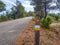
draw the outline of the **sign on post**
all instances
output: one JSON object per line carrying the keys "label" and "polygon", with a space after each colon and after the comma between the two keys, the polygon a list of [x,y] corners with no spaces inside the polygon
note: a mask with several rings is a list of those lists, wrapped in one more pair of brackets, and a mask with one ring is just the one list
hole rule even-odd
{"label": "sign on post", "polygon": [[40,25],[35,25],[34,28],[34,30],[40,31]]}
{"label": "sign on post", "polygon": [[34,31],[35,29],[35,45],[39,45],[39,43],[40,39],[39,41],[40,35],[40,17],[39,13],[40,11],[36,13],[35,22]]}

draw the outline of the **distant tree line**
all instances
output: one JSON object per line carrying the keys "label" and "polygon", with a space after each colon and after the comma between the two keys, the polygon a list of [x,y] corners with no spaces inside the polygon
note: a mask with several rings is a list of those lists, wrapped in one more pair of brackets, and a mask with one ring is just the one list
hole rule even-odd
{"label": "distant tree line", "polygon": [[6,14],[2,13],[4,14],[0,15],[0,22],[9,20],[21,18],[28,16],[30,16],[34,15],[34,12],[30,12],[32,11],[29,12],[26,12],[20,1],[17,0],[16,2],[16,6],[13,5],[12,9],[11,7],[11,11],[7,11],[6,9],[6,5],[4,4],[5,3],[0,0],[0,12],[6,11]]}

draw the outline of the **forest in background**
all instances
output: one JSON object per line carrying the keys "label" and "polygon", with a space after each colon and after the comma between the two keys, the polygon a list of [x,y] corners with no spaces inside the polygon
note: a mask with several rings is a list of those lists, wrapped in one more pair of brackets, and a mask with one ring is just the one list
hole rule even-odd
{"label": "forest in background", "polygon": [[[26,12],[24,7],[22,6],[21,2],[17,0],[16,3],[17,6],[12,5],[14,6],[11,8],[11,11],[7,10],[6,9],[6,4],[3,4],[5,3],[1,1],[3,0],[0,0],[0,12],[3,12],[1,15],[0,13],[0,22],[11,20],[21,18],[29,16],[34,16],[35,15],[34,12],[31,11],[27,12]],[[3,11],[4,11],[6,12],[4,13]]]}

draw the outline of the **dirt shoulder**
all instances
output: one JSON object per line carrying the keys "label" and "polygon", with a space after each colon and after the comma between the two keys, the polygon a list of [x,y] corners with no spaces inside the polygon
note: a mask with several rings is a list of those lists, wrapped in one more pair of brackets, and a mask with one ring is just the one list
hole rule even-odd
{"label": "dirt shoulder", "polygon": [[[47,29],[41,27],[40,34],[40,45],[60,45],[60,33],[54,30],[53,28]],[[15,45],[35,45],[35,32],[33,28],[33,26],[36,24],[33,22],[34,21],[30,22],[26,29],[22,32],[21,36],[18,37],[15,43]]]}

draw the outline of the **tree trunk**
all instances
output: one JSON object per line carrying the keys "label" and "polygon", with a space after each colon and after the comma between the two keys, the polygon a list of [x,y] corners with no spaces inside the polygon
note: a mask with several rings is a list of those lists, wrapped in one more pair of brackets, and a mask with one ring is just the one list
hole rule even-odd
{"label": "tree trunk", "polygon": [[45,14],[44,18],[46,19],[47,15],[46,8],[46,0],[45,1]]}

